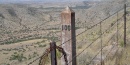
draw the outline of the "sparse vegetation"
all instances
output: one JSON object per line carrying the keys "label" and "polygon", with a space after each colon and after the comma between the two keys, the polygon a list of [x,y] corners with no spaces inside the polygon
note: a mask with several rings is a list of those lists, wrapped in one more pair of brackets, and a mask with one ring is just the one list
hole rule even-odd
{"label": "sparse vegetation", "polygon": [[28,14],[33,15],[33,17],[36,13],[37,9],[33,7],[28,7]]}
{"label": "sparse vegetation", "polygon": [[63,54],[56,49],[56,55],[58,59],[61,59],[61,55]]}
{"label": "sparse vegetation", "polygon": [[[50,41],[55,41],[59,40],[61,33],[60,29],[61,30],[59,14],[62,12],[60,11],[64,8],[62,6],[58,7],[52,7],[53,4],[52,3],[50,8],[47,4],[47,7],[42,4],[40,8],[39,5],[35,5],[31,4],[26,5],[19,4],[21,5],[11,4],[4,5],[0,4],[3,6],[0,6],[0,18],[2,18],[2,21],[0,21],[0,25],[2,25],[0,29],[0,54],[1,54],[0,65],[1,65],[1,63],[6,63],[3,65],[10,65],[9,63],[13,63],[11,65],[28,65],[25,63],[27,63],[33,60],[39,56],[41,56],[47,46],[49,45]],[[91,43],[91,42],[96,41],[89,49],[92,49],[90,50],[86,50],[89,51],[94,52],[99,50],[100,44],[100,39],[96,40],[97,37],[101,34],[99,30],[99,25],[98,25],[93,29],[89,31],[89,30],[91,27],[93,25],[97,23],[101,20],[115,12],[115,11],[120,8],[117,8],[121,6],[122,2],[119,3],[115,1],[114,1],[107,3],[103,2],[103,3],[98,2],[98,4],[97,6],[87,9],[86,8],[87,3],[83,4],[79,2],[77,2],[81,4],[80,5],[74,4],[76,5],[75,7],[71,4],[72,7],[76,13],[76,34],[79,36],[75,37],[77,38],[76,43],[77,41],[79,42],[77,45],[77,54],[83,50],[84,48],[85,47]],[[106,32],[104,36],[103,41],[104,45],[107,46],[112,45],[110,44],[116,41],[115,37],[114,39],[113,37],[109,44],[105,44],[108,40],[106,39],[110,38],[116,29],[114,22],[116,19],[117,15],[116,15],[107,20],[105,24],[102,24],[103,32],[108,26],[113,27],[109,30],[105,31]],[[88,62],[94,57],[92,56],[96,53],[90,54],[86,52],[77,57],[77,61],[78,65],[82,65],[90,63]],[[119,39],[119,44],[123,49],[124,44],[123,40]],[[46,60],[49,65],[50,63],[50,56],[49,56],[45,58],[45,62]],[[58,60],[60,60],[61,56],[61,53],[57,51]],[[128,57],[130,55],[128,51],[127,53],[123,55],[127,55],[126,57]],[[78,35],[80,33],[84,31],[84,30],[88,30],[88,31],[85,31],[84,34],[82,34]],[[43,40],[37,41],[33,41],[37,39],[45,39]],[[52,34],[54,33],[51,31],[55,31],[56,34]],[[114,63],[115,59],[116,58],[114,58],[112,62]],[[97,3],[97,2],[94,2],[94,6]],[[93,3],[92,2],[89,6],[93,5]],[[18,18],[21,21],[17,20],[14,20]],[[118,25],[120,26],[124,23],[122,23]],[[58,44],[62,42],[57,42]],[[55,24],[59,24],[60,25],[55,25]],[[122,29],[119,31],[123,31]],[[128,38],[129,40],[129,36],[128,34]],[[124,60],[125,56],[124,56],[123,60]],[[112,65],[114,64],[110,64],[108,65]],[[130,60],[128,59],[127,58],[128,61],[127,62]],[[5,60],[7,60],[6,61],[2,61]],[[125,61],[121,61],[124,62],[126,62]],[[119,14],[120,15],[123,13]],[[109,61],[111,60],[106,60]]]}
{"label": "sparse vegetation", "polygon": [[0,13],[0,17],[5,18],[2,13]]}
{"label": "sparse vegetation", "polygon": [[16,14],[14,9],[12,8],[11,8],[7,9],[7,10],[11,16],[17,17],[17,14]]}
{"label": "sparse vegetation", "polygon": [[89,54],[88,53],[84,53],[80,55],[77,60],[78,61],[78,65],[82,65],[87,64],[89,63],[91,58]]}
{"label": "sparse vegetation", "polygon": [[39,47],[46,47],[46,44],[42,45],[39,45]]}
{"label": "sparse vegetation", "polygon": [[5,54],[9,54],[7,53],[2,53]]}
{"label": "sparse vegetation", "polygon": [[124,47],[124,41],[122,40],[119,41],[121,47]]}
{"label": "sparse vegetation", "polygon": [[15,51],[13,55],[11,55],[10,60],[16,60],[20,62],[22,62],[22,61],[27,59],[28,58],[24,57],[24,55],[16,52]]}
{"label": "sparse vegetation", "polygon": [[[37,39],[41,39],[42,37],[36,37],[30,36],[32,37],[28,36],[27,37],[19,38],[20,39],[15,38],[11,39],[10,37],[10,39],[5,41],[2,43],[1,44],[1,45],[6,44],[11,44],[20,42],[30,40]],[[42,42],[44,42],[43,40]],[[39,43],[38,41],[37,43]],[[43,37],[43,38],[44,38],[45,37]],[[49,38],[48,37],[48,39],[49,39]]]}

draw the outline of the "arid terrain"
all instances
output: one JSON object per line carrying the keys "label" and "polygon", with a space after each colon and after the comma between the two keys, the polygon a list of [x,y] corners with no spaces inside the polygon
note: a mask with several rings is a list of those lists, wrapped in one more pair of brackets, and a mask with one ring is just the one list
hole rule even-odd
{"label": "arid terrain", "polygon": [[[68,6],[74,10],[76,15],[75,21],[76,23],[76,35],[80,34],[80,33],[106,18],[107,17],[113,14],[117,11],[123,8],[123,7],[125,0],[117,0],[119,1],[111,0],[109,1],[107,0],[103,1],[91,1],[75,2],[49,3],[10,3],[0,4],[0,65],[26,65],[30,62],[31,62],[37,58],[42,55],[49,46],[50,41],[56,41],[57,45],[61,44],[61,19],[60,15],[66,6]],[[77,64],[80,65],[85,65],[85,63],[88,63],[90,58],[96,54],[99,49],[100,46],[98,44],[100,43],[100,39],[97,40],[96,39],[99,35],[99,28],[98,26],[93,29],[88,31],[81,35],[76,37],[77,42],[77,53],[81,52],[84,48],[92,42],[96,40],[97,41],[85,52],[77,58]],[[106,20],[102,27],[104,32],[109,26],[113,27],[109,31],[105,32],[106,34],[102,35],[106,38],[103,38],[103,42],[106,46],[104,50],[108,50],[113,46],[117,44],[116,42],[115,44],[115,39],[113,38],[111,42],[107,44],[106,43],[110,37],[114,36],[113,35],[116,31],[116,27],[113,26],[117,18],[117,15],[114,15],[107,20]],[[121,52],[123,48],[121,47],[123,37],[122,32],[123,32],[123,28],[121,28],[119,35],[121,39],[119,41],[119,46],[114,49],[120,48],[119,52]],[[119,18],[121,18],[119,21],[119,27],[121,27],[123,23],[123,18],[120,17],[123,16],[123,11],[122,9],[119,13]],[[126,55],[130,56],[130,52],[127,52],[129,48],[128,46],[123,55],[122,53],[122,59],[120,60],[124,60],[124,57],[126,57]],[[115,58],[113,61],[112,59],[105,62],[109,65],[109,64],[114,65]],[[127,30],[127,38],[128,40],[130,36],[129,33],[130,30]],[[37,61],[30,65],[38,65],[39,61],[38,59]],[[124,63],[129,63],[126,61],[122,61],[122,65]],[[83,58],[85,54],[89,58]],[[129,22],[127,22],[128,26],[127,26],[129,29]],[[130,11],[130,8],[126,10]],[[126,17],[129,19],[130,16]],[[129,43],[129,40],[126,41]],[[128,61],[130,58],[127,58]],[[114,61],[111,63],[109,62]],[[91,53],[88,52],[91,51]]]}

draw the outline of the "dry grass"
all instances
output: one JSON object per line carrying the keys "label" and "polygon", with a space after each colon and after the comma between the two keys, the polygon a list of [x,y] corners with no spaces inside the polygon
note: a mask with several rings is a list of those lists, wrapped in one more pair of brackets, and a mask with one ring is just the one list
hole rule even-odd
{"label": "dry grass", "polygon": [[[50,42],[49,40],[45,39],[32,39],[34,40],[29,40],[16,43],[7,45],[1,45],[0,48],[0,65],[8,64],[13,65],[27,65],[27,64],[43,54],[43,53],[48,46]],[[96,55],[101,48],[100,43],[101,39],[100,38],[96,40],[96,38],[100,36],[100,31],[99,33],[100,27],[98,24],[97,26],[90,30],[78,36],[77,37],[77,54],[78,54],[84,49],[92,42],[95,41],[87,50],[77,57],[77,64],[80,65],[85,65],[89,63],[92,58]],[[116,31],[116,26],[114,26],[110,29],[111,30],[106,31],[105,30],[110,26],[112,26],[112,25],[117,18],[116,19],[116,15],[113,16],[107,20],[102,24],[102,31],[106,33],[103,36],[102,42],[104,47],[103,52],[104,55],[102,56],[105,56],[107,50],[107,54],[108,52],[112,47],[112,46],[116,41],[115,36],[116,38],[116,34],[109,43],[106,43],[113,35]],[[116,64],[125,65],[127,62],[127,65],[128,65],[130,60],[130,56],[129,49],[130,49],[129,45],[124,49],[123,50],[125,52],[121,52],[122,50],[122,47],[120,46],[118,46],[119,50],[116,52],[118,52],[115,57],[111,54],[110,54],[109,58],[104,58],[105,62],[106,65],[118,65]],[[122,44],[122,38],[123,27],[119,32],[119,44]],[[78,29],[76,30],[76,34],[78,34],[84,31],[87,28],[83,28],[81,25],[82,29]],[[59,22],[58,20],[58,23],[50,22],[46,25],[51,26],[58,24]],[[96,58],[95,60],[100,60],[100,53],[99,53]],[[43,17],[46,18],[46,19],[50,19],[50,17],[52,16],[48,15]],[[123,18],[120,22],[119,27],[121,27],[123,23]],[[39,62],[38,60],[31,65],[37,65]],[[18,56],[18,59],[8,60],[13,57],[13,58],[15,57]],[[53,31],[55,32],[55,30],[45,30],[49,33]],[[44,34],[45,31],[39,31],[39,32],[39,34]],[[33,26],[37,25],[42,24],[40,20],[39,23],[38,23]],[[127,33],[128,41],[129,41],[130,36]],[[120,12],[119,15],[120,17],[122,14],[122,12]],[[60,41],[56,43],[58,44],[62,43]],[[20,61],[18,60],[19,56],[21,60],[22,58],[22,62],[20,59]],[[33,21],[34,22],[32,24],[36,23],[34,21],[37,21],[37,19]],[[130,33],[130,30],[129,30],[126,32],[129,33]],[[29,21],[25,19],[24,22]],[[21,17],[24,17],[24,16],[25,15],[21,15]],[[33,27],[31,24],[29,27]],[[38,32],[34,31],[34,33],[38,33]],[[59,31],[58,33],[57,31],[58,35],[60,35]],[[59,65],[60,65],[60,61],[58,61]],[[46,27],[44,26],[40,25],[42,26],[40,27]],[[87,25],[85,25],[89,27],[91,26]],[[50,13],[53,14],[54,14],[54,12]],[[25,16],[25,17],[29,17],[30,16]],[[35,17],[31,17],[33,18],[35,19]],[[128,22],[128,26],[130,25]],[[42,33],[40,33],[40,32],[44,32]],[[26,24],[27,25],[30,23]],[[18,14],[20,14],[19,12]],[[24,14],[26,14],[25,12]],[[81,24],[83,24],[82,22]],[[129,29],[129,27],[127,28]],[[115,53],[114,51],[113,53]],[[58,56],[60,56],[59,54]],[[49,63],[47,64],[49,65]]]}
{"label": "dry grass", "polygon": [[[48,45],[49,42],[47,40],[43,39],[36,39],[34,40],[30,40],[21,42],[8,45],[1,45],[0,50],[1,50],[0,53],[1,54],[0,58],[1,56],[0,61],[1,59],[0,65],[4,64],[17,65],[22,65],[20,64],[25,65],[27,65],[27,63],[33,60],[39,56],[41,56],[46,48],[47,48],[49,44]],[[41,48],[40,45],[43,45]],[[22,53],[23,56],[21,56]],[[10,59],[13,58],[15,59]],[[20,59],[22,60],[17,60]]]}

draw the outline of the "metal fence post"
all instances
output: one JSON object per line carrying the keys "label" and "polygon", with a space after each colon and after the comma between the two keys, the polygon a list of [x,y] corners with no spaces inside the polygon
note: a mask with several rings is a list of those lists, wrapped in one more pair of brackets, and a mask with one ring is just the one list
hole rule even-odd
{"label": "metal fence post", "polygon": [[126,47],[126,4],[124,4],[124,47]]}
{"label": "metal fence post", "polygon": [[100,60],[101,64],[102,65],[103,65],[103,64],[102,60],[103,62],[102,55],[103,55],[102,52],[102,22],[100,22],[100,32],[101,44],[101,62]]}
{"label": "metal fence post", "polygon": [[50,43],[51,55],[51,65],[57,65],[57,61],[56,54],[56,42],[52,42]]}
{"label": "metal fence post", "polygon": [[119,33],[118,28],[118,23],[119,25],[118,20],[118,11],[117,14],[117,37],[116,35],[117,39],[117,45],[118,43],[118,31]]}

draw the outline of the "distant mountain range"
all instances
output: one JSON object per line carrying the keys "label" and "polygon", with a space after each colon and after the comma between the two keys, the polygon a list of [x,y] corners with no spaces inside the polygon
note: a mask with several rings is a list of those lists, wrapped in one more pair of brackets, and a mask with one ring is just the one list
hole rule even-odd
{"label": "distant mountain range", "polygon": [[70,2],[83,1],[102,1],[100,0],[0,0],[0,3],[32,3],[36,2],[34,3],[39,2],[45,3],[52,2]]}

